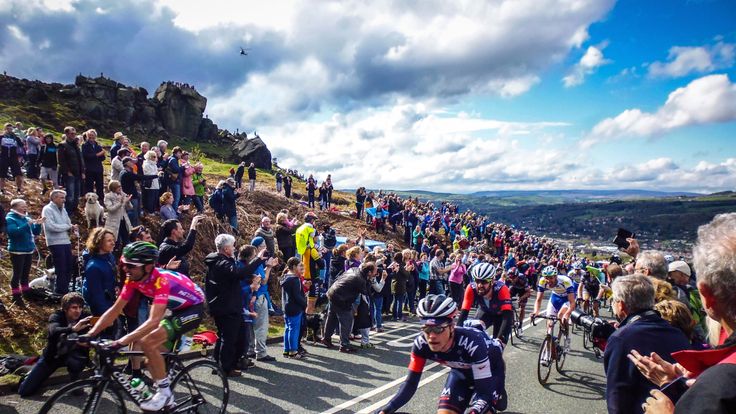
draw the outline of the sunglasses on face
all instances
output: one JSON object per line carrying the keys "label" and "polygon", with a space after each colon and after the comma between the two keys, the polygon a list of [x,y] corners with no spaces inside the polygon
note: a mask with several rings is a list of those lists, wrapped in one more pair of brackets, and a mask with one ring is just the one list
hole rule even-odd
{"label": "sunglasses on face", "polygon": [[490,284],[490,280],[488,280],[482,279],[484,280],[475,279],[475,283],[477,284],[481,284],[485,285]]}
{"label": "sunglasses on face", "polygon": [[425,326],[421,328],[424,333],[428,335],[429,334],[440,334],[444,332],[449,326],[450,325],[438,325],[434,326]]}
{"label": "sunglasses on face", "polygon": [[132,270],[137,268],[141,268],[144,266],[142,265],[138,265],[130,264],[122,262],[121,265],[121,267],[125,269]]}

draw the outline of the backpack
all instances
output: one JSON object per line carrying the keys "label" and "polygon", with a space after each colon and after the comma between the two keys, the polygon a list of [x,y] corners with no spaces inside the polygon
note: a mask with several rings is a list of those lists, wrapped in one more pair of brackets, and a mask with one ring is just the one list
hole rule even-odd
{"label": "backpack", "polygon": [[215,190],[210,196],[208,202],[210,206],[215,212],[218,216],[224,214],[224,195],[221,188]]}

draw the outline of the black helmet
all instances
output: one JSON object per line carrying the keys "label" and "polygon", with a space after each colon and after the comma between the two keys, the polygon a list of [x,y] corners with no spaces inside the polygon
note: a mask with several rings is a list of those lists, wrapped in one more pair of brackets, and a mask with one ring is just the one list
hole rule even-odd
{"label": "black helmet", "polygon": [[151,243],[142,241],[136,241],[125,246],[122,253],[121,260],[124,263],[139,266],[149,264],[155,264],[158,258],[159,251],[157,246]]}
{"label": "black helmet", "polygon": [[453,317],[457,309],[457,305],[453,299],[444,295],[438,295],[430,294],[420,301],[417,308],[417,315],[423,319],[449,319]]}

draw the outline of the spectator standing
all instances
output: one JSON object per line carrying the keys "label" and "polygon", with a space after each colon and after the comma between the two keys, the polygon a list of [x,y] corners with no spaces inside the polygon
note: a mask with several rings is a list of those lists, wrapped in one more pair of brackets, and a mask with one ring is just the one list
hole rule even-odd
{"label": "spectator standing", "polygon": [[269,216],[264,216],[261,220],[260,227],[254,232],[254,237],[260,237],[264,239],[268,252],[271,257],[275,257],[278,250],[278,248],[273,230],[271,226],[271,220]]}
{"label": "spectator standing", "polygon": [[115,258],[112,253],[114,249],[116,240],[114,234],[107,229],[98,227],[91,231],[86,241],[87,253],[85,258],[85,277],[82,288],[84,299],[89,306],[93,316],[100,316],[112,306],[116,298],[116,271]]}
{"label": "spectator standing", "polygon": [[171,157],[167,161],[165,170],[168,186],[174,197],[173,208],[177,210],[181,199],[181,194],[182,173],[179,161],[183,152],[180,147],[177,146],[173,148]]}
{"label": "spectator standing", "polygon": [[312,174],[311,173],[309,177],[307,180],[306,185],[306,189],[308,197],[308,207],[311,208],[315,208],[315,193],[317,185],[316,184],[316,180],[314,179]]}
{"label": "spectator standing", "polygon": [[449,276],[449,283],[451,296],[458,305],[459,308],[462,304],[464,288],[463,284],[467,268],[462,261],[462,253],[458,252],[452,265],[452,269]]}
{"label": "spectator standing", "polygon": [[100,203],[104,203],[104,184],[103,175],[104,169],[102,163],[106,157],[104,149],[97,143],[97,132],[93,129],[89,129],[85,134],[87,139],[81,146],[85,167],[85,193],[94,191],[98,196]]}
{"label": "spectator standing", "polygon": [[53,134],[48,133],[44,135],[44,140],[40,148],[39,156],[40,172],[40,176],[42,187],[42,196],[48,191],[47,184],[46,186],[48,180],[51,184],[51,189],[59,188],[58,175],[57,145],[55,144]]}
{"label": "spectator standing", "polygon": [[276,225],[274,231],[277,245],[283,256],[283,260],[287,260],[292,257],[296,257],[295,232],[295,224],[290,221],[287,214],[283,212],[279,212],[276,217]]}
{"label": "spectator standing", "polygon": [[418,292],[419,300],[423,299],[426,295],[430,276],[428,257],[427,253],[421,253],[417,265],[419,273],[418,276]]}
{"label": "spectator standing", "polygon": [[245,268],[240,266],[235,259],[235,238],[227,234],[220,234],[215,239],[215,245],[217,252],[209,254],[204,261],[208,269],[205,281],[205,293],[210,313],[213,317],[218,330],[218,338],[214,353],[214,357],[229,377],[236,377],[241,375],[241,371],[235,366],[243,352],[243,345],[245,324],[242,315],[242,303],[240,285],[240,281],[251,275],[247,273]]}
{"label": "spectator standing", "polygon": [[78,235],[78,229],[77,225],[73,225],[64,206],[65,199],[67,195],[65,191],[61,190],[53,190],[50,195],[50,201],[42,210],[42,216],[45,220],[43,226],[46,242],[49,249],[52,254],[56,279],[55,292],[59,294],[65,294],[69,292],[69,285],[72,273],[73,260],[72,255],[71,241],[68,233],[71,231]]}
{"label": "spectator standing", "polygon": [[631,350],[636,350],[645,356],[655,352],[670,362],[674,361],[670,355],[676,351],[689,349],[690,341],[682,331],[672,326],[664,320],[653,310],[655,293],[653,282],[643,275],[621,276],[612,283],[613,295],[612,304],[616,317],[621,321],[618,329],[609,337],[604,354],[604,369],[606,373],[606,399],[609,413],[643,413],[642,406],[654,386],[638,372],[636,366],[626,358]]}
{"label": "spectator standing", "polygon": [[254,164],[255,163],[250,163],[250,164],[248,168],[249,190],[250,191],[254,191],[255,189],[256,177],[256,168]]}
{"label": "spectator standing", "polygon": [[120,176],[124,170],[123,159],[130,155],[130,150],[126,148],[121,148],[116,151],[116,156],[112,158],[111,163],[111,169],[110,180],[120,181]]}
{"label": "spectator standing", "polygon": [[444,283],[447,277],[446,275],[452,270],[452,266],[446,266],[444,261],[445,255],[444,250],[440,249],[437,249],[435,256],[430,262],[429,267],[430,267],[429,294],[437,294],[444,295],[445,293]]}
{"label": "spectator standing", "polygon": [[181,164],[182,180],[182,202],[179,204],[186,205],[190,205],[193,201],[195,195],[195,191],[193,183],[192,177],[195,171],[195,167],[190,164],[189,159],[190,155],[189,152],[184,151],[182,154]]}
{"label": "spectator standing", "polygon": [[324,248],[322,256],[325,264],[325,269],[323,269],[324,276],[322,277],[325,288],[329,287],[331,275],[330,268],[333,249],[337,246],[336,230],[328,223],[323,225],[323,230],[320,236],[320,246]]}
{"label": "spectator standing", "polygon": [[307,307],[307,301],[302,287],[301,278],[304,267],[299,259],[292,257],[286,263],[287,269],[280,283],[282,291],[282,302],[284,309],[284,319],[285,323],[284,340],[284,357],[298,359],[302,358],[303,354],[298,353],[299,347],[299,334],[301,330],[301,322]]}
{"label": "spectator standing", "polygon": [[140,175],[135,173],[134,168],[136,164],[135,158],[125,157],[123,160],[124,171],[120,174],[120,181],[123,192],[131,196],[129,201],[132,207],[127,211],[131,225],[136,226],[140,224],[141,199],[136,183],[138,181],[143,181],[158,178],[158,175]]}
{"label": "spectator standing", "polygon": [[[136,167],[135,169],[136,173],[141,175],[145,174],[144,165],[148,151],[150,151],[150,144],[147,142],[142,142],[140,145],[140,152],[136,158]],[[146,190],[151,184],[151,180],[146,180],[141,182],[141,209],[144,210],[149,201],[148,200],[148,194]],[[152,174],[156,174],[159,172],[157,171]]]}
{"label": "spectator standing", "polygon": [[6,177],[9,167],[15,180],[17,188],[17,193],[20,194],[23,186],[23,176],[19,160],[20,151],[24,144],[19,137],[13,133],[13,127],[11,123],[6,123],[4,133],[0,139],[0,193],[4,192]]}
{"label": "spectator standing", "polygon": [[85,303],[83,297],[79,293],[73,292],[63,296],[61,302],[61,309],[52,313],[48,320],[47,333],[48,331],[47,344],[39,360],[30,372],[21,383],[18,390],[19,395],[24,398],[33,395],[41,386],[44,381],[59,368],[66,367],[70,377],[70,382],[76,381],[89,361],[89,352],[88,348],[68,346],[64,341],[68,335],[82,333],[91,326],[91,316],[83,311]]}
{"label": "spectator standing", "polygon": [[283,176],[281,172],[279,171],[278,171],[275,176],[276,191],[280,194],[282,190],[283,184]]}
{"label": "spectator standing", "polygon": [[667,277],[668,269],[668,264],[665,259],[663,254],[661,252],[652,250],[645,250],[636,255],[635,271],[664,281]]}
{"label": "spectator standing", "polygon": [[163,239],[159,247],[158,265],[163,266],[173,259],[180,261],[177,271],[186,275],[190,275],[190,267],[187,256],[194,247],[197,233],[197,228],[204,216],[195,216],[191,222],[189,230],[185,238],[185,233],[181,223],[177,220],[168,220],[164,222],[161,228],[161,234]]}
{"label": "spectator standing", "polygon": [[237,170],[233,171],[231,168],[231,174],[235,181],[236,187],[234,188],[238,189],[242,187],[242,178],[245,172],[245,162],[242,162],[238,165]]}
{"label": "spectator standing", "polygon": [[222,191],[223,211],[224,216],[227,218],[228,222],[236,233],[238,229],[238,225],[236,204],[236,200],[240,197],[240,193],[235,191],[236,184],[234,179],[229,178],[225,181],[220,183],[223,185],[220,187]]}
{"label": "spectator standing", "polygon": [[113,159],[117,156],[118,156],[118,150],[122,148],[123,146],[123,140],[128,138],[121,132],[115,132],[113,136],[114,141],[111,147],[110,154],[110,158]]}
{"label": "spectator standing", "polygon": [[364,187],[360,187],[356,192],[355,197],[356,195],[356,218],[361,220],[364,208],[364,204],[366,200],[366,193]]}
{"label": "spectator standing", "polygon": [[206,179],[203,174],[203,166],[200,162],[194,166],[195,170],[194,174],[192,175],[192,179],[194,190],[194,196],[193,200],[198,214],[203,213],[204,209],[204,197],[206,193]]}
{"label": "spectator standing", "polygon": [[292,178],[288,175],[284,177],[284,194],[286,198],[291,198],[292,182]]}
{"label": "spectator standing", "polygon": [[[255,311],[257,315],[252,326],[253,331],[251,336],[254,340],[249,344],[248,357],[255,357],[257,361],[264,362],[274,362],[276,359],[268,354],[268,350],[266,344],[269,323],[268,304],[268,283],[271,270],[278,262],[278,258],[272,257],[264,264],[262,264],[255,269],[255,273],[261,277],[261,284],[256,293]],[[262,237],[255,237],[250,244],[256,248],[256,256],[264,258],[267,254],[262,252],[267,250],[265,242]]]}
{"label": "spectator standing", "polygon": [[[327,295],[329,300],[328,315],[325,325],[325,333],[333,332],[339,323],[340,330],[340,352],[349,353],[353,353],[357,350],[350,345],[350,335],[353,325],[354,314],[352,306],[360,294],[368,295],[366,280],[362,273],[367,273],[375,272],[375,263],[370,263],[357,268],[352,268],[348,270],[334,282],[328,290]],[[333,347],[328,333],[323,339],[323,344],[329,348]]]}
{"label": "spectator standing", "polygon": [[108,184],[108,191],[105,196],[104,204],[108,215],[105,224],[105,228],[112,232],[115,236],[118,246],[122,247],[128,244],[128,236],[132,227],[126,210],[133,207],[130,204],[131,195],[124,194],[121,185],[119,181],[112,180]]}
{"label": "spectator standing", "polygon": [[403,314],[403,307],[406,302],[407,292],[407,286],[411,277],[411,272],[414,268],[412,264],[404,257],[402,253],[396,253],[394,260],[398,267],[391,282],[391,292],[394,298],[393,307],[393,321],[406,321]]}
{"label": "spectator standing", "polygon": [[319,189],[319,193],[318,197],[320,205],[320,210],[324,210],[327,209],[328,201],[328,191],[326,183],[324,180]]}
{"label": "spectator standing", "polygon": [[27,161],[26,166],[26,174],[29,179],[37,179],[39,175],[38,166],[39,149],[43,138],[41,129],[31,128],[27,132],[25,140]]}
{"label": "spectator standing", "polygon": [[79,144],[79,138],[76,134],[76,130],[72,127],[68,126],[64,128],[65,140],[58,148],[58,155],[59,173],[63,176],[66,193],[66,198],[65,207],[70,216],[77,210],[79,198],[81,197],[82,185],[85,175],[85,166],[84,161]]}
{"label": "spectator standing", "polygon": [[331,207],[332,199],[332,194],[334,189],[331,178],[331,174],[328,174],[328,175],[325,181],[326,185],[327,193],[327,198],[326,196],[327,202],[327,208]]}
{"label": "spectator standing", "polygon": [[[159,196],[160,180],[158,177],[143,181],[143,202],[146,213],[153,214],[156,210],[157,200]],[[157,159],[158,157],[155,151],[148,151],[145,155],[145,159],[140,170],[145,175],[157,175],[158,173]]]}
{"label": "spectator standing", "polygon": [[27,205],[25,201],[21,199],[15,199],[10,201],[10,209],[5,218],[8,237],[8,249],[12,265],[12,274],[11,283],[12,299],[14,303],[23,304],[22,295],[29,290],[28,282],[28,278],[30,271],[34,252],[36,248],[34,237],[40,234],[44,218],[33,220],[27,215]]}

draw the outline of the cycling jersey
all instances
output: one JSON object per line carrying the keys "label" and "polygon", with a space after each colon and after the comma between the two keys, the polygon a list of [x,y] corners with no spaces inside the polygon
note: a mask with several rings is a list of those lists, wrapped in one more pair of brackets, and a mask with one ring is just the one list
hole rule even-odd
{"label": "cycling jersey", "polygon": [[177,272],[156,268],[155,267],[148,279],[141,281],[126,280],[121,292],[120,297],[127,301],[131,300],[136,290],[145,296],[153,299],[153,304],[165,304],[169,310],[176,311],[184,309],[200,304],[204,303],[204,295],[200,287],[195,284],[192,280],[185,275]]}
{"label": "cycling jersey", "polygon": [[502,281],[496,281],[489,285],[488,289],[492,289],[493,292],[490,299],[484,296],[477,295],[475,283],[469,284],[466,288],[462,305],[461,310],[469,311],[473,305],[477,305],[485,314],[498,315],[503,311],[507,310],[512,311],[509,289]]}
{"label": "cycling jersey", "polygon": [[549,286],[545,278],[539,278],[537,285],[537,292],[544,292],[549,289],[552,293],[553,296],[563,297],[567,300],[567,294],[571,293],[575,293],[572,280],[568,276],[558,275],[557,278],[557,282],[555,286]]}
{"label": "cycling jersey", "polygon": [[584,290],[593,295],[597,295],[600,287],[600,282],[597,277],[587,274],[582,277],[580,282],[583,286]]}
{"label": "cycling jersey", "polygon": [[415,392],[427,360],[432,360],[451,369],[438,403],[438,410],[443,409],[464,412],[468,407],[472,413],[483,413],[490,406],[503,410],[507,406],[505,387],[505,368],[502,355],[503,347],[498,340],[490,338],[484,331],[474,328],[455,327],[454,330],[453,345],[447,352],[432,352],[423,334],[417,335],[412,348],[407,379],[399,391],[381,411],[393,413],[407,403]]}

